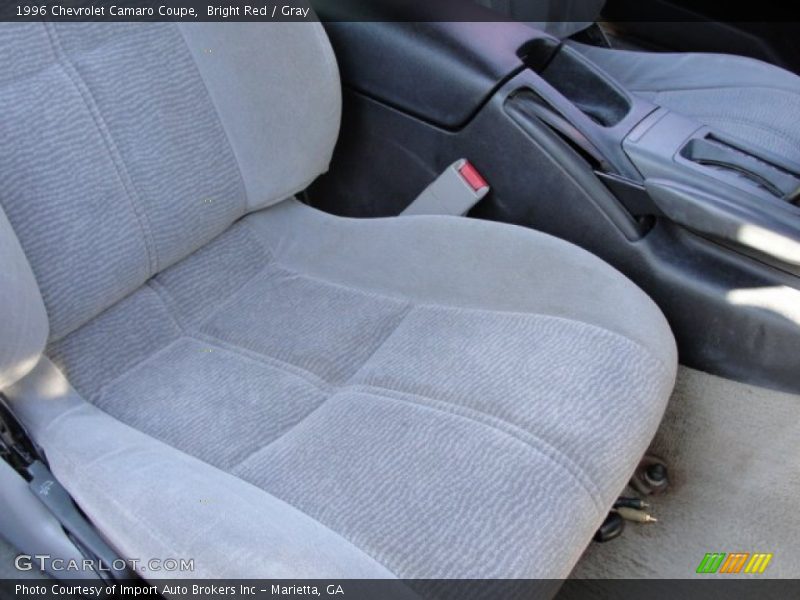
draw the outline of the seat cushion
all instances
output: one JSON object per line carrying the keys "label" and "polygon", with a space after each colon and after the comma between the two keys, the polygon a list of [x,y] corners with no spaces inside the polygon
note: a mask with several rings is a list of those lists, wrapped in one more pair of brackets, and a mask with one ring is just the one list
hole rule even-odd
{"label": "seat cushion", "polygon": [[[276,548],[235,535],[241,520],[231,516],[227,535],[225,511],[234,511],[256,489],[268,499],[260,510],[248,504],[251,520],[275,521],[289,508],[379,566],[352,568],[351,576],[386,573],[406,578],[559,578],[567,575],[627,481],[656,430],[675,378],[675,344],[662,314],[638,288],[602,261],[566,242],[522,228],[462,218],[420,216],[373,220],[342,220],[290,200],[239,220],[230,230],[47,350],[85,400],[133,429],[111,435],[122,426],[92,407],[53,403],[53,387],[38,401],[18,386],[10,396],[27,396],[18,407],[49,453],[57,475],[124,554],[160,547],[188,548],[197,534],[185,524],[208,511],[193,494],[171,489],[134,506],[127,504],[165,473],[199,459],[225,483],[215,535],[231,537],[249,553],[250,576],[292,576],[291,563],[273,571],[258,557],[275,555]],[[206,550],[200,556],[206,576],[241,576],[242,565]],[[290,543],[289,555],[313,562],[316,531],[304,524],[304,536]],[[114,442],[139,449],[148,435],[157,449],[152,469],[142,467],[142,452],[127,453]],[[70,434],[82,418],[81,431],[103,430],[85,437]],[[75,471],[91,455],[93,468]],[[188,490],[201,484],[187,477]]]}
{"label": "seat cushion", "polygon": [[655,53],[605,49],[573,43],[580,50],[630,90],[657,104],[694,118],[700,122],[751,144],[755,144],[780,156],[800,166],[800,120],[796,119],[800,111],[800,77],[788,71],[754,59],[732,55],[693,53]]}

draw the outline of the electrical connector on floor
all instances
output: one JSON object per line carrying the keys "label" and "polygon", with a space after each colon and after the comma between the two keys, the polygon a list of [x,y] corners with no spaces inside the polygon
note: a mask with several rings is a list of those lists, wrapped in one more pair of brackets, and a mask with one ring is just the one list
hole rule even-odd
{"label": "electrical connector on floor", "polygon": [[641,499],[633,497],[626,497],[622,496],[617,499],[614,503],[613,508],[625,507],[640,510],[650,507],[648,503]]}
{"label": "electrical connector on floor", "polygon": [[644,512],[644,511],[624,506],[619,507],[614,509],[623,519],[639,523],[653,523],[657,522],[657,519],[648,513]]}
{"label": "electrical connector on floor", "polygon": [[594,535],[594,541],[601,543],[604,543],[612,540],[620,536],[624,530],[625,522],[623,518],[618,514],[612,511],[607,516],[603,523]]}
{"label": "electrical connector on floor", "polygon": [[667,466],[663,460],[657,457],[650,455],[645,455],[636,470],[629,484],[639,493],[645,495],[657,495],[663,493],[669,486],[669,480]]}

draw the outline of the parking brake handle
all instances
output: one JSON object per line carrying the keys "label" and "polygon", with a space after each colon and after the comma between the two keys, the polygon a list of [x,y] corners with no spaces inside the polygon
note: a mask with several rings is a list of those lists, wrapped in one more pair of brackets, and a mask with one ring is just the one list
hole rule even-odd
{"label": "parking brake handle", "polygon": [[683,149],[681,153],[686,158],[699,164],[720,167],[738,172],[759,184],[777,197],[792,201],[800,195],[800,178],[750,154],[739,150],[729,145],[716,140],[712,137],[692,139]]}

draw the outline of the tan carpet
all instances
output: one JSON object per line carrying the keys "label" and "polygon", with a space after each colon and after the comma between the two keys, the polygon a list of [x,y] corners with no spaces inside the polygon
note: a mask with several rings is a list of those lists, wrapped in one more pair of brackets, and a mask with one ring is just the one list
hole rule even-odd
{"label": "tan carpet", "polygon": [[660,523],[648,525],[628,524],[622,537],[605,544],[592,544],[572,573],[573,578],[685,578],[695,576],[696,568],[706,552],[770,552],[775,554],[763,577],[800,577],[800,397],[736,383],[682,367],[679,372],[677,386],[651,450],[668,462],[672,486],[665,495],[650,498],[653,512]]}

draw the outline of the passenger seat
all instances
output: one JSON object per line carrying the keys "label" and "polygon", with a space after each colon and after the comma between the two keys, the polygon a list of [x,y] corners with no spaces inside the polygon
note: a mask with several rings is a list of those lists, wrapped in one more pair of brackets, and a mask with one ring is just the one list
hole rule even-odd
{"label": "passenger seat", "polygon": [[649,445],[674,384],[676,345],[662,313],[642,291],[610,266],[576,246],[532,230],[464,218],[421,216],[356,221],[324,214],[292,199],[327,168],[339,130],[341,98],[336,60],[319,23],[78,24],[27,23],[1,25],[0,212],[0,340],[0,387],[48,456],[52,470],[107,539],[124,557],[189,557],[195,560],[195,578],[562,578],[569,574]]}

